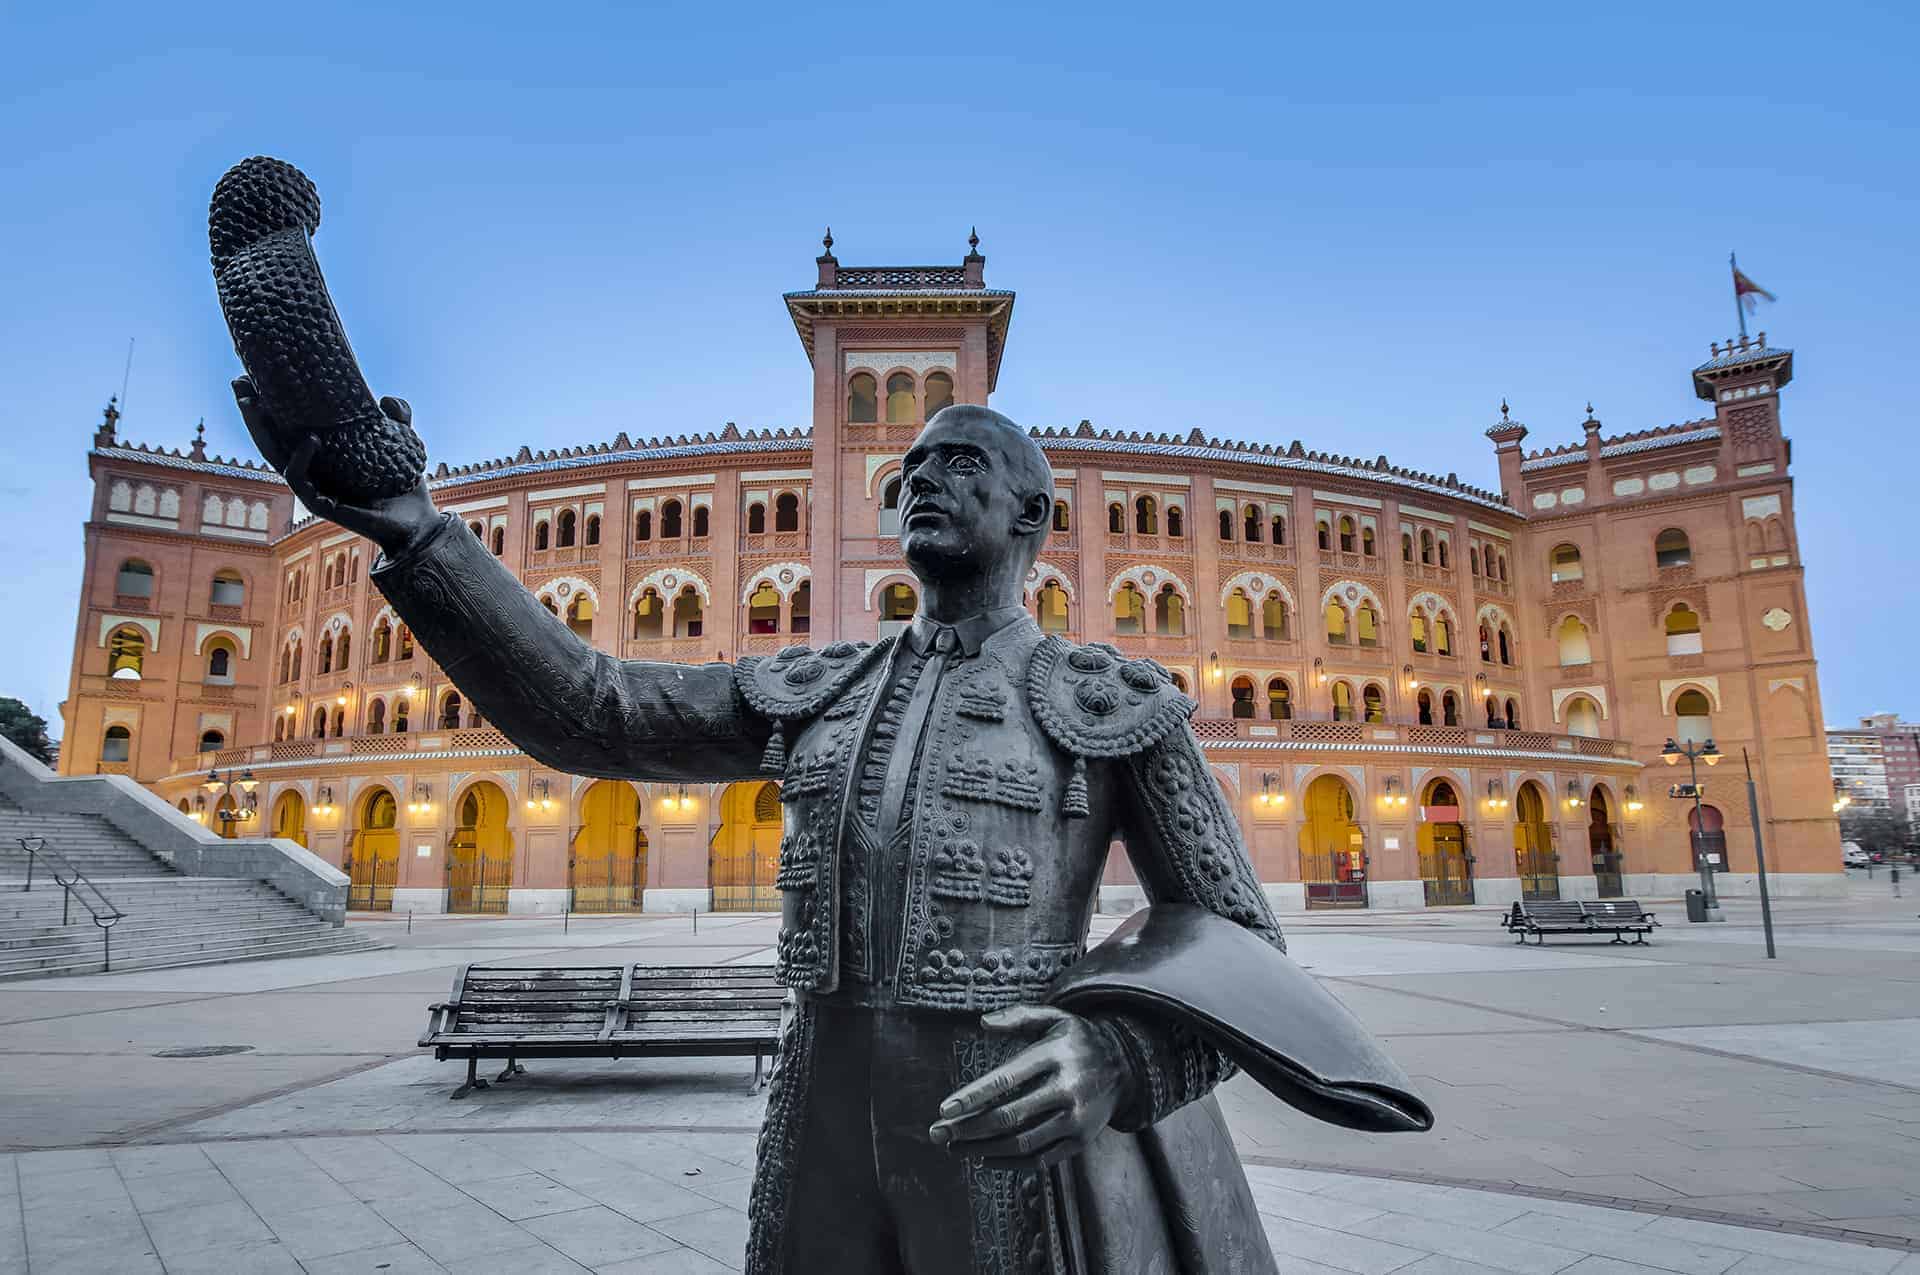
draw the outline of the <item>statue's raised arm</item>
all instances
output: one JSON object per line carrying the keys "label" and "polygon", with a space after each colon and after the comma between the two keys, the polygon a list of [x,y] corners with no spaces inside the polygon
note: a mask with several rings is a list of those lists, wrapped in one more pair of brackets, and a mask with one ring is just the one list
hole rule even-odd
{"label": "statue's raised arm", "polygon": [[221,305],[246,373],[232,384],[239,409],[261,453],[312,512],[375,541],[383,556],[370,575],[423,646],[468,698],[516,744],[541,763],[579,774],[675,780],[743,778],[757,773],[775,723],[752,706],[738,684],[747,671],[722,664],[700,666],[618,660],[581,641],[454,517],[436,511],[423,475],[426,457],[405,399],[374,396],[367,387],[308,241],[319,225],[320,203],[312,181],[283,161],[254,157],[231,169],[216,187],[210,210],[209,236]]}

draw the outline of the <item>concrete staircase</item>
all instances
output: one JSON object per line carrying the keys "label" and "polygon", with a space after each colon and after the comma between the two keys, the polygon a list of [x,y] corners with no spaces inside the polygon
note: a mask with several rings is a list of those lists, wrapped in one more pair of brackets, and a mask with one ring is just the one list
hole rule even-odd
{"label": "concrete staircase", "polygon": [[32,890],[26,892],[27,856],[18,843],[21,837],[38,837],[87,877],[124,916],[111,928],[112,969],[116,972],[386,948],[361,932],[330,924],[260,880],[182,875],[99,815],[26,811],[0,797],[0,980],[102,970],[103,939],[88,910],[76,899],[62,924],[65,896],[44,861],[35,869]]}

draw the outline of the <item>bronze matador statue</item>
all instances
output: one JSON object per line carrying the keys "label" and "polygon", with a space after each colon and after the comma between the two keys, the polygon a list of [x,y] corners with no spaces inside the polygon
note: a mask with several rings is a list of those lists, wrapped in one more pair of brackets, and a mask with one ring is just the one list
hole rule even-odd
{"label": "bronze matador statue", "polygon": [[[1187,722],[1193,707],[1155,662],[1043,634],[1022,604],[1024,580],[1049,531],[1054,479],[1040,446],[1010,420],[981,406],[953,405],[931,419],[903,461],[900,545],[922,588],[922,611],[899,639],[790,647],[771,657],[700,666],[617,659],[582,642],[416,482],[396,495],[371,482],[317,482],[341,437],[330,420],[287,421],[277,398],[243,376],[234,391],[253,437],[311,510],[375,541],[384,552],[371,577],[428,652],[487,717],[537,762],[573,774],[673,782],[779,778],[784,817],[777,881],[784,894],[776,967],[797,1001],[772,1080],[751,1196],[747,1270],[758,1275],[1115,1275],[1274,1271],[1274,1262],[1212,1090],[1238,1066],[1286,1101],[1323,1119],[1374,1131],[1426,1129],[1432,1117],[1400,1072],[1340,1004],[1290,961],[1233,817]],[[1105,857],[1122,840],[1152,905],[1089,953],[1085,943]],[[411,456],[410,408],[386,397],[375,430]],[[254,368],[239,324],[235,345]]]}

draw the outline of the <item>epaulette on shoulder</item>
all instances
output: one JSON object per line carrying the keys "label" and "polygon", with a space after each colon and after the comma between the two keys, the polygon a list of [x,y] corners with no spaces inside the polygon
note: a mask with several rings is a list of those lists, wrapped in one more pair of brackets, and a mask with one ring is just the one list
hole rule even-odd
{"label": "epaulette on shoulder", "polygon": [[785,728],[818,715],[892,643],[890,638],[877,643],[837,641],[816,651],[805,645],[788,646],[771,657],[744,657],[734,665],[736,687],[752,708],[775,723],[760,769],[767,774],[784,774],[786,762]]}
{"label": "epaulette on shoulder", "polygon": [[1035,649],[1028,668],[1028,693],[1033,712],[1051,741],[1075,758],[1075,774],[1062,805],[1064,814],[1086,817],[1085,760],[1131,756],[1154,746],[1184,724],[1198,705],[1179,692],[1166,668],[1149,659],[1129,659],[1115,647],[1102,643],[1077,646],[1051,635]]}

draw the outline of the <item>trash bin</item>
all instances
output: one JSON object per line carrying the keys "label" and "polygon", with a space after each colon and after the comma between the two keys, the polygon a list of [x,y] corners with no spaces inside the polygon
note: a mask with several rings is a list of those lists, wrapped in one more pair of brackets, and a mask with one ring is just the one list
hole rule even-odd
{"label": "trash bin", "polygon": [[1707,906],[1704,892],[1699,888],[1685,890],[1685,905],[1688,922],[1704,922],[1708,920]]}

